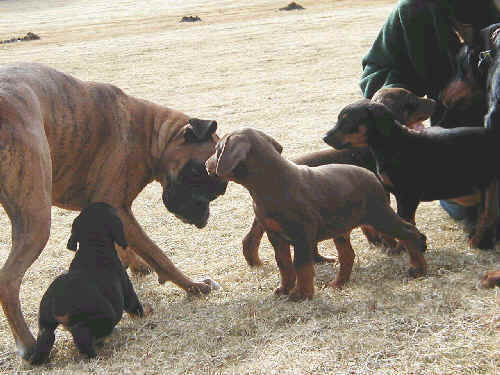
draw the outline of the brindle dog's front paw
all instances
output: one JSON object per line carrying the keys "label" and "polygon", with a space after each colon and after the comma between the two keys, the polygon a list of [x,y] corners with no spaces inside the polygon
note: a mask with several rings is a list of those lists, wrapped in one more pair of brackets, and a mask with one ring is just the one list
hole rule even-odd
{"label": "brindle dog's front paw", "polygon": [[209,294],[212,290],[215,290],[220,289],[220,285],[216,282],[215,281],[210,279],[211,278],[206,278],[200,282],[196,282],[188,289],[188,293],[191,295]]}

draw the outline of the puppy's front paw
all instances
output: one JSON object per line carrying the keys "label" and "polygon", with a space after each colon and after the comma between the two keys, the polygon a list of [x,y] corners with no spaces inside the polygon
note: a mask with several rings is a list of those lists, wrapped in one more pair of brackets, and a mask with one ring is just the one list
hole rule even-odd
{"label": "puppy's front paw", "polygon": [[295,289],[291,291],[288,298],[289,301],[296,302],[307,300],[311,300],[313,297],[313,295],[309,293],[305,293],[296,289]]}
{"label": "puppy's front paw", "polygon": [[335,289],[340,289],[345,285],[346,281],[346,280],[339,279],[335,279],[328,283],[329,286]]}
{"label": "puppy's front paw", "polygon": [[480,288],[485,289],[490,288],[494,288],[495,286],[500,287],[500,271],[488,271],[490,272],[486,272],[480,281],[479,286]]}
{"label": "puppy's front paw", "polygon": [[281,296],[288,295],[290,291],[289,290],[289,289],[283,286],[281,286],[276,289],[275,288],[274,294],[277,296]]}

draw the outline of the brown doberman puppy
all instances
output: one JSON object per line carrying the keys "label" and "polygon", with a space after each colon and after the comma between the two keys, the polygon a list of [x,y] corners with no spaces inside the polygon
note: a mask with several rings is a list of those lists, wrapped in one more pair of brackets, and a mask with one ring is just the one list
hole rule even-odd
{"label": "brown doberman puppy", "polygon": [[[325,150],[309,153],[292,160],[295,164],[313,167],[331,164],[347,164],[367,168],[375,173],[375,161],[368,147],[354,150]],[[243,254],[249,266],[258,266],[263,265],[258,253],[260,243],[264,232],[264,228],[259,222],[257,218],[254,218],[251,228],[242,241]],[[383,241],[387,241],[389,246],[393,245],[390,238],[383,238],[371,228],[367,226],[360,227],[370,243],[377,244]],[[314,263],[333,263],[336,259],[319,255],[317,248],[314,248]]]}
{"label": "brown doberman puppy", "polygon": [[[410,260],[409,275],[418,276],[426,273],[426,263],[422,253],[426,247],[426,239],[414,226],[401,219],[391,208],[384,189],[374,174],[366,169],[354,166],[337,164],[315,167],[299,166],[281,157],[282,146],[271,137],[258,130],[247,128],[226,135],[217,143],[216,152],[206,163],[208,173],[243,185],[252,196],[255,215],[264,228],[273,247],[281,276],[281,286],[275,291],[279,295],[288,295],[293,300],[312,298],[314,293],[314,282],[313,254],[318,242],[332,237],[338,250],[340,270],[331,286],[340,287],[348,280],[351,273],[355,255],[350,243],[350,231],[361,225],[370,225],[381,232],[404,241],[409,250]],[[292,263],[290,245],[294,245],[294,258]]]}
{"label": "brown doberman puppy", "polygon": [[21,356],[26,357],[35,343],[22,314],[19,298],[19,291],[24,274],[42,251],[49,237],[52,205],[71,210],[80,210],[94,202],[105,202],[115,207],[122,222],[129,247],[141,256],[158,275],[159,282],[171,281],[190,293],[208,293],[211,289],[211,283],[193,281],[181,272],[147,235],[134,216],[131,207],[134,200],[147,184],[158,181],[163,187],[163,201],[168,210],[184,221],[202,227],[206,225],[209,214],[209,203],[224,191],[227,184],[208,175],[203,164],[215,150],[217,122],[190,117],[178,111],[128,95],[116,86],[92,82],[86,82],[40,64],[24,63],[0,66],[0,201],[12,223],[12,247],[8,258],[0,271],[0,300]]}
{"label": "brown doberman puppy", "polygon": [[[396,119],[411,129],[422,130],[422,124],[434,111],[436,103],[433,99],[422,98],[403,88],[382,88],[376,92],[372,98],[372,102],[384,104],[394,115]],[[313,167],[331,164],[348,164],[365,168],[376,173],[376,162],[368,147],[346,150],[324,150],[303,155],[293,159],[295,164]],[[264,232],[264,228],[255,218],[249,231],[242,241],[244,257],[250,266],[262,266],[258,253],[260,242]],[[391,238],[375,231],[369,226],[360,226],[369,243],[376,245],[383,245],[389,249],[396,248],[396,242]],[[314,261],[318,263],[333,262],[331,258],[321,256],[315,248]]]}

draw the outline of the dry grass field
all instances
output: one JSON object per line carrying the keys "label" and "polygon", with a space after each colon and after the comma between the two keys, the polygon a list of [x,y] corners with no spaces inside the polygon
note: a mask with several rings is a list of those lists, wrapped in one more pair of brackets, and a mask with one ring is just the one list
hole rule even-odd
{"label": "dry grass field", "polygon": [[[158,285],[156,276],[131,277],[141,301],[150,303],[155,311],[146,318],[133,321],[126,315],[92,361],[86,360],[75,349],[70,334],[58,329],[50,364],[35,369],[19,360],[6,318],[0,312],[0,374],[372,374],[498,374],[500,367],[500,290],[477,290],[476,279],[486,270],[500,267],[500,250],[485,252],[470,249],[460,224],[449,219],[435,202],[421,205],[417,213],[417,225],[428,237],[428,276],[414,280],[406,276],[407,256],[390,257],[368,244],[358,229],[353,234],[353,244],[357,257],[351,281],[341,291],[326,287],[337,271],[335,265],[316,266],[316,295],[311,302],[292,303],[271,294],[280,281],[272,249],[265,237],[260,250],[265,266],[250,270],[241,253],[241,241],[253,218],[249,194],[240,186],[230,183],[226,195],[213,202],[209,224],[202,231],[180,222],[163,207],[160,184],[150,184],[137,199],[132,208],[143,227],[180,269],[196,280],[210,275],[223,287],[208,296],[190,298],[173,284]],[[283,145],[287,158],[325,147],[320,136],[332,125],[340,108],[360,97],[358,82],[361,71],[361,60],[395,2],[391,0],[299,0],[306,10],[286,12],[277,11],[289,1],[195,0],[85,0],[0,0],[0,40],[35,32],[42,40],[0,45],[0,64],[22,61],[42,62],[83,79],[113,83],[133,95],[184,111],[193,116],[218,120],[220,134],[248,125],[266,131]],[[55,276],[66,270],[74,254],[64,249],[75,213],[53,207],[51,237],[42,255],[26,274],[21,291],[23,310],[32,331],[36,335],[38,306],[43,293]],[[3,209],[0,213],[1,263],[6,259],[10,246],[10,223]],[[337,255],[331,240],[320,244],[322,254]],[[178,23],[182,16],[199,15],[201,23]]]}

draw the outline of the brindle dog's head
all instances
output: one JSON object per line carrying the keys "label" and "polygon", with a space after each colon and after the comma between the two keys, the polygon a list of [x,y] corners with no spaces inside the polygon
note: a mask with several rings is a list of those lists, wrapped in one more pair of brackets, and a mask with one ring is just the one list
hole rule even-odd
{"label": "brindle dog's head", "polygon": [[160,181],[163,186],[163,201],[167,209],[184,222],[192,224],[199,228],[203,228],[206,224],[209,216],[209,203],[225,192],[228,183],[214,176],[209,176],[205,168],[205,162],[215,151],[215,147],[219,139],[215,132],[217,128],[217,121],[203,120],[191,118],[187,124],[181,128],[170,140],[162,157],[162,168]]}
{"label": "brindle dog's head", "polygon": [[463,33],[464,43],[456,57],[456,70],[453,77],[440,94],[440,99],[445,108],[443,116],[437,125],[447,128],[462,126],[483,126],[483,118],[487,111],[487,81],[500,49],[500,40],[498,36],[500,29],[500,24],[495,24],[481,30]]}

